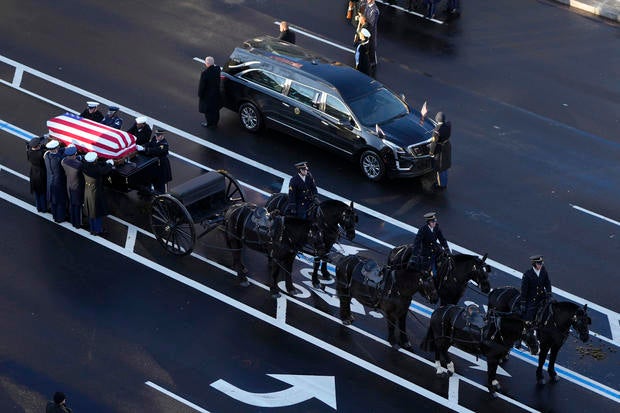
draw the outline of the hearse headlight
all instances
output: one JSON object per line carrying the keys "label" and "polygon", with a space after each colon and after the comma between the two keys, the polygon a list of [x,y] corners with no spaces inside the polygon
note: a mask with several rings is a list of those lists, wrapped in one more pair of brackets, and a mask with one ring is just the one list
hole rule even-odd
{"label": "hearse headlight", "polygon": [[406,152],[403,148],[396,144],[386,139],[382,139],[383,143],[392,149],[395,153],[396,154],[402,154],[406,153]]}

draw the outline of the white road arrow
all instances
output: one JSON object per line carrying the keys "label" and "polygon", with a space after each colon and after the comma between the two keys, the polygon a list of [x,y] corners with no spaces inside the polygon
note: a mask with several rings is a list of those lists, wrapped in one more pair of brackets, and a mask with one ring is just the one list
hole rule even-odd
{"label": "white road arrow", "polygon": [[[483,371],[487,371],[487,362],[479,357],[477,360],[476,356],[472,355],[454,347],[451,347],[449,352],[455,355],[468,361],[473,364],[470,368]],[[510,377],[512,376],[500,366],[498,366],[496,374],[505,376]]]}
{"label": "white road arrow", "polygon": [[333,249],[342,254],[346,256],[349,255],[355,255],[359,252],[361,251],[365,251],[366,249],[348,245],[340,244],[334,244]]}
{"label": "white road arrow", "polygon": [[269,376],[289,384],[293,387],[281,391],[269,393],[253,393],[240,389],[221,379],[211,384],[210,386],[220,391],[237,400],[250,405],[270,408],[294,405],[303,402],[312,398],[316,398],[336,410],[335,378],[331,376],[295,375],[285,375],[269,374]]}

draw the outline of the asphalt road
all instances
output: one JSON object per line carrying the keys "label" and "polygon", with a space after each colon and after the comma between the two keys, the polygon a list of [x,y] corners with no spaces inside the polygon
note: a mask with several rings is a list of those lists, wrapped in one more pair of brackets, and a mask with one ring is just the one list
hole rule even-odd
{"label": "asphalt road", "polygon": [[[278,192],[283,178],[208,148],[216,144],[278,171],[291,172],[293,161],[308,160],[323,191],[331,192],[406,224],[418,227],[424,212],[437,209],[444,233],[456,246],[484,254],[507,268],[525,269],[528,255],[543,252],[555,287],[618,314],[616,290],[609,285],[616,273],[612,258],[618,253],[618,189],[620,182],[618,124],[620,51],[609,47],[617,36],[617,26],[575,14],[548,2],[469,1],[460,20],[442,27],[381,7],[378,78],[417,106],[428,99],[431,112],[443,110],[454,124],[454,162],[448,192],[438,196],[424,195],[415,181],[397,181],[380,184],[366,183],[352,165],[282,135],[268,132],[255,137],[242,131],[235,114],[223,109],[220,129],[207,132],[200,127],[195,91],[201,65],[191,59],[212,53],[222,65],[231,49],[249,36],[277,32],[276,20],[285,19],[301,29],[350,48],[351,27],[343,21],[344,7],[340,2],[315,0],[312,6],[282,1],[125,2],[113,9],[95,2],[3,2],[3,10],[10,18],[0,28],[0,54],[46,74],[165,123],[200,139],[188,140],[185,135],[169,136],[173,152],[213,168],[224,168],[263,191]],[[17,334],[21,341],[8,343],[3,371],[4,382],[23,386],[4,386],[5,400],[15,402],[12,390],[30,389],[37,401],[58,385],[70,386],[77,403],[88,411],[132,411],[132,406],[172,403],[145,386],[150,374],[136,374],[135,396],[127,397],[128,390],[108,389],[114,384],[105,371],[108,361],[95,371],[105,385],[76,386],[72,378],[92,375],[75,369],[55,374],[63,358],[44,363],[43,374],[23,365],[23,360],[38,360],[23,343],[50,340],[50,329],[40,333]],[[38,237],[54,257],[87,257],[107,265],[90,267],[81,282],[85,297],[95,296],[96,286],[128,265],[119,257],[101,256],[101,247],[93,243],[90,255],[82,242],[68,242],[55,225],[19,213],[8,220],[29,230],[6,232],[19,235],[23,251],[31,249],[27,235],[40,232],[41,223],[50,228]],[[513,398],[538,410],[572,411],[601,404],[596,410],[610,410],[609,401],[566,381],[546,393],[532,393],[533,384],[509,378]],[[0,120],[34,133],[43,133],[45,121],[60,112],[58,107],[3,84],[0,95]],[[578,343],[569,343],[559,361],[598,383],[618,389],[616,346],[595,338],[594,347],[603,347],[606,360],[581,359],[575,350]],[[19,86],[74,110],[81,110],[87,97],[26,74]],[[411,231],[361,211],[360,231],[394,246],[411,240]],[[82,310],[88,299],[71,304],[77,310],[90,312],[78,323],[67,321],[79,336],[119,321],[101,305]],[[118,313],[126,317],[123,341],[163,346],[161,338],[136,328],[145,316],[130,305]],[[178,358],[179,344],[196,341],[205,349],[200,316],[181,321],[177,311],[169,311],[166,329],[180,322],[188,332],[167,350]],[[26,175],[22,140],[2,131],[4,145],[0,153],[0,164]],[[114,200],[113,213],[147,230],[146,205],[132,196]],[[146,240],[141,254],[181,273],[201,266],[163,256],[153,241]],[[222,344],[236,340],[225,324],[248,322],[207,302],[196,314],[225,313],[215,330],[223,332]],[[353,59],[349,53],[298,33],[298,43],[346,63]],[[211,402],[193,399],[192,386],[206,387],[219,373],[192,376],[176,388],[208,411]],[[29,300],[45,294],[36,287],[42,268],[34,265],[27,280],[6,279],[11,289],[32,284]],[[29,201],[26,185],[17,178],[2,176],[2,191]],[[45,274],[66,288],[80,277],[63,267],[50,266]],[[173,157],[174,184],[196,175],[199,169]],[[615,320],[595,311],[593,330],[611,339]],[[393,406],[409,405],[413,396],[424,411],[437,408],[427,398],[400,391]],[[224,293],[236,292],[231,277],[197,278]],[[385,321],[363,316],[359,328],[384,338]],[[429,377],[406,378],[446,398],[446,386],[430,379],[431,367]],[[272,382],[258,386],[271,371],[261,371],[248,380],[256,390],[271,391],[279,387]],[[173,307],[159,307],[162,295],[152,294],[139,299],[157,315]],[[474,410],[491,408],[481,395],[470,405],[462,385],[459,403]],[[511,272],[495,269],[493,285],[519,284]],[[272,352],[247,356],[272,360],[294,345],[285,341]],[[360,394],[370,393],[375,376],[353,371],[347,374],[367,383]],[[127,229],[110,221],[113,242],[123,245]],[[304,319],[303,326],[324,340],[323,323]],[[328,314],[336,314],[333,307],[315,296],[306,300]],[[380,257],[388,248],[365,239],[361,245]],[[0,64],[0,80],[14,82],[14,68]],[[228,259],[202,244],[200,252],[226,264]],[[51,302],[67,300],[58,284],[48,294]],[[99,387],[113,392],[115,402],[108,404],[95,392]],[[533,378],[532,366],[519,365],[514,376]],[[382,367],[389,350],[382,345],[373,360]],[[23,314],[7,327],[15,332],[28,322]],[[85,352],[85,339],[71,338],[76,347],[69,354]],[[572,208],[573,204],[612,219],[606,221]],[[145,275],[142,267],[127,272],[150,280],[161,275]],[[262,292],[258,290],[251,305],[263,310]],[[292,363],[279,364],[277,374],[289,374]],[[484,303],[485,298],[469,291],[466,300]],[[414,335],[419,338],[425,328],[409,321]],[[340,410],[349,411],[342,395],[350,392],[337,392]],[[299,367],[293,374],[329,374]],[[402,371],[400,353],[389,367]],[[138,351],[124,358],[134,363],[142,358]],[[65,319],[49,310],[50,324]],[[229,411],[229,404],[212,404],[216,411]],[[179,362],[192,365],[190,350]],[[2,256],[7,269],[15,254]],[[261,201],[263,195],[250,190],[250,198]],[[293,358],[306,361],[310,349]],[[247,372],[237,371],[228,377],[245,377]],[[359,406],[372,405],[355,396]],[[258,269],[261,257],[251,256]],[[472,381],[485,383],[475,372]],[[137,280],[129,290],[141,290]],[[120,300],[115,289],[108,296]],[[307,409],[325,407],[318,402]],[[567,402],[570,394],[579,402]],[[132,117],[125,116],[126,128]]]}

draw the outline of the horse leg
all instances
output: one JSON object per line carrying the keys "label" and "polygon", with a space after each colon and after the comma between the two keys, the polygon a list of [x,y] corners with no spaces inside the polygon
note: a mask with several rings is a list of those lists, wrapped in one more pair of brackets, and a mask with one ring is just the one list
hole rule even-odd
{"label": "horse leg", "polygon": [[241,251],[242,245],[240,242],[233,241],[228,237],[226,237],[226,241],[227,247],[231,252],[232,258],[232,265],[233,269],[237,272],[241,286],[245,287],[249,286],[249,282],[247,277],[248,273],[247,269],[244,265]]}
{"label": "horse leg", "polygon": [[538,366],[536,370],[536,376],[537,384],[544,386],[545,382],[543,375],[543,369],[546,358],[550,348],[549,344],[541,341],[539,357]]}
{"label": "horse leg", "polygon": [[553,344],[551,347],[548,368],[548,372],[550,379],[551,382],[558,382],[559,378],[556,371],[555,370],[555,362],[560,349],[560,345]]}
{"label": "horse leg", "polygon": [[278,269],[279,265],[277,261],[271,256],[269,256],[268,261],[268,270],[270,275],[272,279],[272,284],[270,288],[270,292],[273,298],[279,298],[280,296],[279,289],[277,285],[278,279]]}
{"label": "horse leg", "polygon": [[322,286],[321,285],[318,278],[318,271],[320,264],[320,259],[317,255],[316,257],[315,255],[313,263],[312,280],[312,284],[314,288],[318,289]]}
{"label": "horse leg", "polygon": [[404,299],[404,302],[399,303],[404,307],[399,309],[400,314],[398,318],[398,325],[400,332],[400,346],[405,349],[410,350],[412,349],[412,345],[407,334],[406,329],[407,310],[409,301]]}
{"label": "horse leg", "polygon": [[354,318],[351,313],[350,302],[351,304],[351,297],[349,296],[340,295],[340,318],[344,325],[350,325],[354,322]]}
{"label": "horse leg", "polygon": [[287,255],[283,261],[283,268],[278,269],[285,272],[285,281],[287,292],[291,295],[296,295],[301,293],[301,291],[295,287],[292,281],[292,274],[294,261],[296,254]]}
{"label": "horse leg", "polygon": [[447,368],[448,364],[453,364],[448,354],[449,345],[445,339],[440,339],[435,341],[436,347],[436,363],[435,361],[436,373],[441,378],[449,377],[450,374]]}
{"label": "horse leg", "polygon": [[496,375],[498,364],[498,359],[495,355],[490,355],[487,359],[487,384],[490,395],[493,398],[497,398],[497,392],[501,391],[501,387]]}
{"label": "horse leg", "polygon": [[325,261],[325,256],[321,256],[323,257],[320,257],[321,263],[321,278],[324,280],[330,280],[333,278],[332,277],[328,270],[327,265],[327,261]]}

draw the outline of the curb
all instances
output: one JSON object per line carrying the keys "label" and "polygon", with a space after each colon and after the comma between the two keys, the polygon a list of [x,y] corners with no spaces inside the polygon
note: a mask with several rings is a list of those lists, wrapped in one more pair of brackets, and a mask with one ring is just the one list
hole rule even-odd
{"label": "curb", "polygon": [[[609,19],[616,22],[620,22],[620,17],[619,13],[620,9],[620,5],[614,7],[608,6],[605,2],[601,1],[590,2],[590,4],[581,1],[575,0],[555,0],[555,1],[566,5],[572,8],[575,8],[598,16]],[[597,3],[595,5],[591,3]]]}

